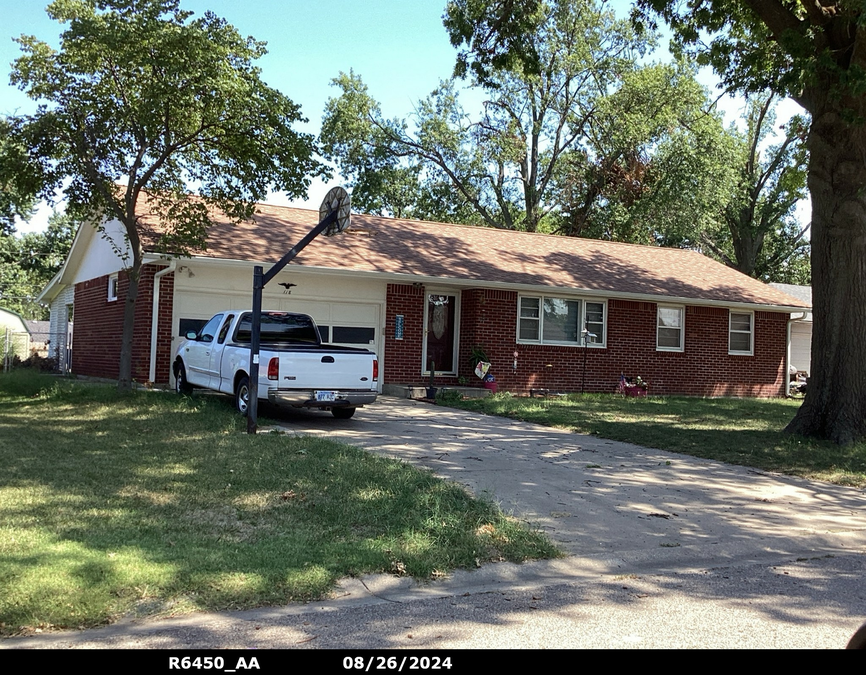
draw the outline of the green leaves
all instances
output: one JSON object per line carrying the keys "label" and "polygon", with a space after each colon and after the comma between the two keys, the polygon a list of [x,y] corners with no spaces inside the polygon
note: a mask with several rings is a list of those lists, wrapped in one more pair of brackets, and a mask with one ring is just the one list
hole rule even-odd
{"label": "green leaves", "polygon": [[143,254],[139,218],[145,214],[142,193],[152,196],[146,210],[161,221],[159,250],[181,256],[204,248],[213,206],[236,222],[251,217],[255,202],[264,200],[272,187],[296,198],[305,194],[311,175],[325,175],[326,169],[312,157],[316,146],[311,136],[294,131],[293,124],[303,120],[297,105],[262,81],[255,61],[265,53],[265,44],[242,36],[230,25],[210,12],[199,18],[179,9],[178,0],[57,0],[48,7],[49,15],[67,25],[58,52],[32,36],[19,38],[23,54],[13,65],[12,81],[40,104],[35,115],[10,120],[12,147],[26,147],[11,160],[0,159],[3,176],[21,166],[40,181],[44,196],[62,188],[69,213],[80,219],[116,219],[123,223],[132,261],[125,310],[119,381],[120,389],[130,388],[133,318]]}
{"label": "green leaves", "polygon": [[[624,87],[624,80],[637,70],[636,59],[651,43],[648,37],[638,37],[628,22],[618,21],[604,3],[587,0],[564,2],[545,4],[513,2],[456,2],[449,4],[445,23],[460,33],[476,20],[491,21],[486,27],[475,27],[470,43],[494,50],[472,63],[476,75],[471,93],[482,98],[480,113],[470,114],[464,109],[456,82],[444,81],[404,120],[385,121],[361,80],[353,72],[334,81],[344,92],[328,102],[322,128],[323,151],[354,184],[353,202],[362,208],[382,212],[483,224],[488,226],[536,231],[563,202],[557,202],[557,185],[567,159],[592,164],[620,125],[610,114],[608,100]],[[526,7],[525,19],[534,30],[519,36],[525,52],[513,58],[497,49],[519,33],[493,17],[496,12],[519,12]],[[382,195],[397,193],[411,202],[399,204],[392,196],[377,202],[372,186]],[[493,34],[500,28],[516,32],[500,36]],[[415,178],[418,186],[413,195],[409,183]],[[486,38],[480,33],[493,30]]]}
{"label": "green leaves", "polygon": [[487,83],[496,71],[507,70],[522,70],[528,73],[538,74],[541,68],[540,57],[536,44],[524,38],[539,31],[543,20],[542,3],[537,0],[450,0],[446,6],[443,22],[449,34],[452,45],[457,48],[465,46],[458,54],[454,75],[462,78],[470,72],[481,83]]}
{"label": "green leaves", "polygon": [[44,287],[60,269],[70,249],[78,225],[70,216],[56,213],[50,217],[46,231],[39,233],[29,233],[21,236],[0,232],[0,306],[17,312],[27,319],[47,319],[46,311],[36,303],[36,299]]}
{"label": "green leaves", "polygon": [[842,0],[829,3],[802,3],[791,0],[754,0],[747,2],[732,0],[690,0],[684,3],[674,3],[667,0],[639,0],[633,18],[643,25],[653,25],[655,15],[661,16],[674,30],[674,46],[678,51],[693,55],[700,64],[712,66],[729,89],[752,94],[769,90],[794,99],[814,114],[828,94],[839,102],[847,96],[859,96],[866,87],[866,73],[863,61],[862,2]]}
{"label": "green leaves", "polygon": [[[106,0],[98,2],[59,0],[48,7],[49,15],[67,24],[58,52],[31,36],[18,39],[24,54],[15,62],[11,80],[37,101],[44,101],[37,114],[20,122],[30,133],[30,145],[53,187],[71,179],[65,191],[72,209],[83,216],[107,212],[134,229],[141,190],[157,191],[185,201],[189,185],[195,185],[200,195],[238,220],[249,215],[251,202],[264,199],[272,187],[295,197],[304,195],[310,176],[324,171],[313,158],[313,138],[293,131],[292,124],[303,120],[297,105],[263,83],[254,62],[265,53],[264,43],[241,37],[231,25],[209,12],[195,20],[173,0]],[[176,253],[202,246],[207,219],[193,207],[174,208],[168,237]],[[169,215],[169,201],[160,202],[163,215]],[[239,209],[234,202],[244,202],[248,206]]]}

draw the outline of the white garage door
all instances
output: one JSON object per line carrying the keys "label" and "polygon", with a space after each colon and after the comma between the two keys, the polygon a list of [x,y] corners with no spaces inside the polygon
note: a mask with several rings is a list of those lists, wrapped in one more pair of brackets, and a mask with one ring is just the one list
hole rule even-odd
{"label": "white garage door", "polygon": [[806,371],[811,375],[811,346],[812,326],[812,322],[795,322],[791,324],[791,363],[796,367],[798,371]]}

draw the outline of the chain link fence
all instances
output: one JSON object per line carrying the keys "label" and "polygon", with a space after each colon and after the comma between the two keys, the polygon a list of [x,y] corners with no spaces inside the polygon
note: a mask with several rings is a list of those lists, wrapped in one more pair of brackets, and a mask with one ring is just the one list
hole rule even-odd
{"label": "chain link fence", "polygon": [[71,350],[72,338],[71,332],[56,333],[48,331],[14,331],[7,327],[0,327],[0,355],[3,372],[19,367],[34,367],[48,371],[67,373],[70,369],[72,349]]}

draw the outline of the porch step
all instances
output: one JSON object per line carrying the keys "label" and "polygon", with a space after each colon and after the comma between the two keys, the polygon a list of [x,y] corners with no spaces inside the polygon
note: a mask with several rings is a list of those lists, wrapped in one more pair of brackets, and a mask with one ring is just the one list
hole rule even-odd
{"label": "porch step", "polygon": [[[383,384],[382,393],[384,395],[394,396],[402,398],[426,398],[426,386],[390,384]],[[456,386],[449,385],[437,387],[438,391],[458,391],[466,398],[484,398],[490,394],[490,390],[478,387]]]}

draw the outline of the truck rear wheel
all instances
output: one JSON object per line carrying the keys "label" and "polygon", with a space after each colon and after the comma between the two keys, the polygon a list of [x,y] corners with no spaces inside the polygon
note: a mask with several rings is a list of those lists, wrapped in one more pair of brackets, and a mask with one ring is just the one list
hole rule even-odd
{"label": "truck rear wheel", "polygon": [[250,387],[248,377],[243,377],[238,382],[235,391],[235,403],[237,411],[244,416],[248,416],[249,408]]}
{"label": "truck rear wheel", "polygon": [[355,407],[342,407],[338,408],[332,408],[332,413],[335,418],[340,419],[348,419],[352,417],[355,413],[356,409]]}

